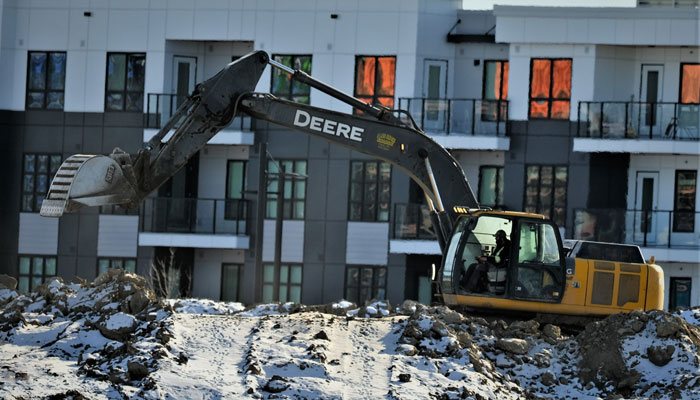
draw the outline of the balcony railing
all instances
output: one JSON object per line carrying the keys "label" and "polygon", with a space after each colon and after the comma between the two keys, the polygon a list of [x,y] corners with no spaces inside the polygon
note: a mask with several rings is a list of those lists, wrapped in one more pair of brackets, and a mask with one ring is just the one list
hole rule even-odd
{"label": "balcony railing", "polygon": [[394,239],[414,239],[435,240],[436,236],[432,226],[429,209],[426,205],[407,203],[398,203],[394,205],[393,236]]}
{"label": "balcony railing", "polygon": [[700,243],[698,239],[700,232],[700,213],[693,211],[647,210],[601,209],[575,209],[574,214],[574,239],[578,239],[639,245],[645,247],[660,247],[684,249],[700,248]]}
{"label": "balcony railing", "polygon": [[505,136],[507,132],[508,100],[453,99],[403,98],[399,98],[399,108],[409,112],[417,123],[425,132],[435,134]]}
{"label": "balcony railing", "polygon": [[697,140],[700,136],[700,105],[663,102],[655,103],[610,101],[612,102],[578,102],[578,114],[577,137],[624,139]]}
{"label": "balcony railing", "polygon": [[142,232],[175,233],[214,234],[247,235],[247,215],[248,201],[235,199],[168,198],[147,198],[142,205],[140,212]]}
{"label": "balcony railing", "polygon": [[[166,123],[181,104],[185,101],[187,97],[182,95],[158,93],[148,93],[147,98],[147,109],[146,120],[144,124],[146,128],[151,128],[160,129]],[[245,131],[250,131],[252,118],[248,116],[239,116],[234,118],[228,128],[231,129]],[[175,128],[179,127],[179,122],[175,124]]]}

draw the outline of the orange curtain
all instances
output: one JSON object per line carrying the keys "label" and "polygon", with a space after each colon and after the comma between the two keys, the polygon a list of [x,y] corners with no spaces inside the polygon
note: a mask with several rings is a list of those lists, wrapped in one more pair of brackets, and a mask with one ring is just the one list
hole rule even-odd
{"label": "orange curtain", "polygon": [[682,67],[681,91],[680,102],[683,103],[700,103],[700,64],[684,64]]}
{"label": "orange curtain", "polygon": [[548,101],[530,101],[530,117],[537,118],[548,118]]}
{"label": "orange curtain", "polygon": [[532,65],[531,95],[531,98],[549,98],[551,61],[550,60],[534,59]]}
{"label": "orange curtain", "polygon": [[509,63],[510,62],[507,61],[503,62],[503,74],[501,95],[500,99],[505,101],[508,97],[508,89],[509,67]]}
{"label": "orange curtain", "polygon": [[571,84],[572,60],[554,60],[553,86],[552,97],[559,99],[570,99],[571,95]]}
{"label": "orange curtain", "polygon": [[375,57],[366,57],[364,58],[359,58],[357,62],[355,94],[359,96],[365,95],[374,96],[375,78]]}
{"label": "orange curtain", "polygon": [[378,91],[375,95],[390,96],[394,96],[395,88],[395,67],[396,59],[393,57],[378,57],[379,64],[379,68],[377,76],[379,80]]}

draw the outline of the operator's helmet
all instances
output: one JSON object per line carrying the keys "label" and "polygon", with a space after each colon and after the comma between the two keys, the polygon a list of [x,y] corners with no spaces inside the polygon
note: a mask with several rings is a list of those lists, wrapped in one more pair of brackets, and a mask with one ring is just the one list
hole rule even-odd
{"label": "operator's helmet", "polygon": [[505,240],[506,238],[506,232],[503,230],[498,230],[495,235],[496,240]]}

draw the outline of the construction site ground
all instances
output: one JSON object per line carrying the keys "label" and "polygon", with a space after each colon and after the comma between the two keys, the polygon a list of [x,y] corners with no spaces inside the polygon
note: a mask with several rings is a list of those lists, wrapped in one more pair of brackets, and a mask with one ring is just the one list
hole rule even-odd
{"label": "construction site ground", "polygon": [[155,297],[144,278],[112,269],[90,283],[65,283],[56,279],[25,295],[0,286],[0,399],[107,399],[118,398],[171,399],[265,398],[386,399],[655,398],[700,399],[700,308],[673,312],[637,312],[615,315],[589,324],[575,333],[533,320],[503,320],[462,314],[443,306],[428,307],[409,301],[394,306],[381,301],[360,307],[346,301],[314,306],[287,303],[250,306],[197,299],[162,300]]}

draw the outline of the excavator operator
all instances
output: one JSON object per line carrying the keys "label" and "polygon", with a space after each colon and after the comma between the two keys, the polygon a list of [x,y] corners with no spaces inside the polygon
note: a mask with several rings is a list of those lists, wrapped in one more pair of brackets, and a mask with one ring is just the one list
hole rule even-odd
{"label": "excavator operator", "polygon": [[476,258],[478,264],[471,264],[463,278],[463,286],[466,291],[478,293],[487,291],[497,294],[502,294],[505,290],[505,284],[506,272],[510,257],[511,243],[504,230],[498,230],[495,235],[496,242],[496,246],[491,256],[481,256]]}

